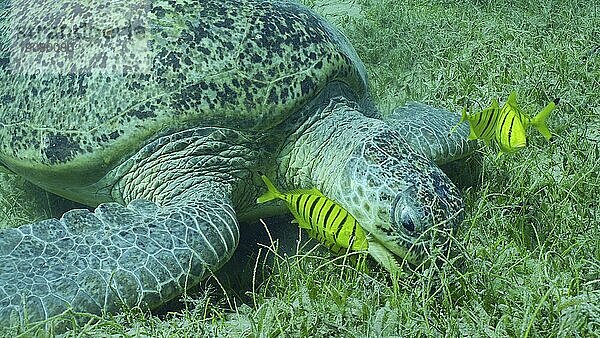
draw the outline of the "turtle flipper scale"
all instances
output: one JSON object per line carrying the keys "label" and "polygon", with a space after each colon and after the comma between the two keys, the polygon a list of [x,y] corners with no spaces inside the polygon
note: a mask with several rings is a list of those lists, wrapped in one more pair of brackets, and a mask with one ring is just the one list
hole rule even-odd
{"label": "turtle flipper scale", "polygon": [[153,308],[171,299],[199,281],[210,271],[218,269],[230,257],[238,243],[239,235],[235,214],[224,193],[220,195],[212,185],[210,191],[188,194],[194,198],[181,199],[176,203],[161,206],[146,200],[133,200],[126,206],[112,202],[99,205],[93,212],[83,209],[70,210],[59,219],[52,219],[0,231],[0,326],[9,326],[42,320],[62,313],[67,310],[99,314],[113,313],[123,307],[139,306]]}

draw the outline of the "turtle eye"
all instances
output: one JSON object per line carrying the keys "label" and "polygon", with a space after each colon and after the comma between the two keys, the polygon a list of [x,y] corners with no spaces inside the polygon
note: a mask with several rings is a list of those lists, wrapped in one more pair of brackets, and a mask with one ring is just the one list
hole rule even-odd
{"label": "turtle eye", "polygon": [[415,224],[411,215],[411,212],[405,208],[404,209],[401,214],[401,222],[404,228],[408,231],[412,233],[415,229]]}
{"label": "turtle eye", "polygon": [[391,211],[392,223],[398,225],[396,226],[402,225],[405,230],[410,234],[414,234],[415,230],[419,230],[420,224],[420,215],[417,209],[414,207],[412,202],[413,200],[410,195],[405,192],[397,195],[393,204]]}

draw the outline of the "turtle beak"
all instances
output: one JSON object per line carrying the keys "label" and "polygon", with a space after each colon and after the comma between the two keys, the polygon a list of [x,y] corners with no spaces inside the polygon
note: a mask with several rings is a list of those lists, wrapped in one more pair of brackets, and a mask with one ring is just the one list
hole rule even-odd
{"label": "turtle beak", "polygon": [[399,275],[402,269],[395,255],[381,243],[375,239],[371,239],[369,242],[368,252],[371,257],[387,270],[390,274],[395,275]]}
{"label": "turtle beak", "polygon": [[[402,264],[405,261],[413,265],[421,264],[433,251],[434,247],[446,251],[450,238],[449,233],[456,222],[462,220],[462,209],[461,209],[444,221],[429,227],[425,228],[423,232],[414,231],[409,234],[408,231],[392,231],[395,230],[392,226],[391,231],[377,231],[381,229],[391,229],[384,227],[373,227],[376,231],[370,232],[368,228],[363,227],[368,236],[368,252],[376,261],[392,274],[396,274],[400,273]],[[402,217],[403,221],[399,222],[405,230],[409,230],[412,226],[407,226],[409,217],[406,218]],[[398,213],[405,216],[411,214],[409,211]],[[414,225],[415,230],[421,225],[416,221]]]}
{"label": "turtle beak", "polygon": [[[368,240],[368,253],[382,266],[389,272],[392,274],[398,274],[401,270],[401,264],[404,260],[412,264],[418,264],[423,261],[424,256],[422,248],[423,244],[414,244],[399,238],[379,238],[369,233]],[[397,240],[404,241],[401,245],[397,244]]]}
{"label": "turtle beak", "polygon": [[416,265],[423,261],[425,250],[429,241],[426,235],[427,231],[426,227],[421,220],[424,218],[423,212],[418,208],[414,206],[409,194],[399,194],[396,197],[388,214],[390,221],[384,221],[385,218],[377,220],[372,219],[366,220],[363,224],[363,229],[368,233],[369,253],[376,261],[392,274],[399,273],[402,265],[404,261]]}

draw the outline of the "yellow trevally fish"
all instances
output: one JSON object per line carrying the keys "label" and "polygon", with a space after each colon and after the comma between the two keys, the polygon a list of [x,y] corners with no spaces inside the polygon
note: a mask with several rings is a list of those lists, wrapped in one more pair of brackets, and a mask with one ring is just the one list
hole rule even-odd
{"label": "yellow trevally fish", "polygon": [[332,200],[323,195],[319,190],[315,188],[308,190],[295,190],[285,193],[280,192],[265,175],[260,175],[269,190],[257,199],[258,204],[276,199],[280,199],[284,201],[301,228],[305,229],[311,237],[318,240],[332,251],[339,254],[347,250],[358,251],[366,251],[369,247],[368,242],[365,232],[353,216],[341,206]]}
{"label": "yellow trevally fish", "polygon": [[[458,122],[468,121],[470,125],[470,133],[468,137],[469,140],[482,139],[488,145],[493,140],[497,143],[500,149],[499,156],[503,153],[513,153],[518,151],[527,145],[526,136],[526,130],[531,125],[535,127],[548,141],[552,136],[546,124],[546,121],[550,113],[559,102],[559,97],[551,102],[541,111],[536,116],[532,118],[522,111],[519,107],[516,100],[516,92],[512,91],[507,101],[501,109],[496,99],[492,100],[491,106],[475,114],[468,114],[465,107],[463,108],[461,120]],[[454,126],[452,133],[456,128]]]}

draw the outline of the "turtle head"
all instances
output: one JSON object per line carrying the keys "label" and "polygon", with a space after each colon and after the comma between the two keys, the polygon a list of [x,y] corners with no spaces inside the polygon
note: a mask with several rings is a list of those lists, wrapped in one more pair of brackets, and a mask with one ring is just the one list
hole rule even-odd
{"label": "turtle head", "polygon": [[346,186],[337,191],[344,190],[345,194],[336,196],[355,218],[369,235],[369,253],[380,263],[389,270],[394,270],[402,259],[417,265],[436,248],[445,248],[451,231],[463,220],[463,203],[458,190],[446,175],[431,161],[413,149],[393,130],[380,130],[366,137],[361,145],[356,147],[346,163],[343,173],[348,178],[342,180]]}
{"label": "turtle head", "polygon": [[301,187],[316,187],[324,194],[345,208],[358,222],[365,231],[369,240],[369,253],[388,270],[398,269],[398,262],[405,260],[416,265],[437,247],[443,248],[449,237],[449,232],[462,220],[463,204],[458,190],[446,175],[430,160],[418,150],[414,149],[399,131],[381,120],[366,117],[358,110],[343,102],[337,103],[332,101],[323,114],[317,114],[296,133],[296,137],[284,150],[280,159],[280,167],[290,186]]}
{"label": "turtle head", "polygon": [[[463,205],[458,191],[442,171],[433,165],[427,168],[416,166],[409,166],[405,164],[397,176],[377,182],[377,175],[372,176],[371,186],[385,187],[385,189],[375,189],[372,194],[372,198],[368,201],[377,211],[361,223],[370,235],[370,241],[376,248],[378,243],[395,256],[414,264],[421,262],[436,247],[444,249],[450,233],[463,218]],[[376,253],[372,252],[373,256],[379,261]],[[410,162],[414,164],[419,162]]]}

